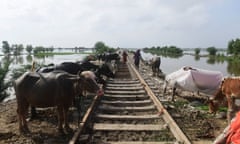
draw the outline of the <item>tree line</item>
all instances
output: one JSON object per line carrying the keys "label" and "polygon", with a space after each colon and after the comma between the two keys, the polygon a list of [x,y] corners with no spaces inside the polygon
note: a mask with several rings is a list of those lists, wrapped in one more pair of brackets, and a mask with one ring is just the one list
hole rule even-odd
{"label": "tree line", "polygon": [[147,47],[143,49],[144,52],[148,52],[159,55],[167,55],[172,56],[170,55],[177,56],[181,56],[183,54],[183,50],[182,49],[175,46],[167,46],[159,47],[161,46],[154,47],[154,46],[150,48]]}
{"label": "tree line", "polygon": [[11,54],[14,55],[18,55],[22,54],[23,50],[25,49],[28,53],[29,54],[33,53],[34,54],[42,53],[53,52],[54,48],[52,47],[48,47],[38,46],[34,47],[31,45],[26,45],[26,47],[23,46],[23,44],[13,44],[11,45],[7,42],[9,41],[2,41],[2,51],[4,54],[4,55],[8,54],[7,55]]}
{"label": "tree line", "polygon": [[[235,57],[235,56],[239,56],[240,54],[240,39],[238,38],[234,39],[236,40],[233,39],[228,42],[228,46],[226,50],[228,55],[231,55]],[[220,50],[216,48],[212,46],[213,47],[208,47],[206,50],[208,51],[209,55],[214,56],[218,53],[216,52]],[[195,54],[198,55],[199,55],[199,54],[201,50],[200,48],[195,48]]]}
{"label": "tree line", "polygon": [[17,56],[22,54],[24,50],[25,49],[28,53],[29,54],[33,53],[36,54],[40,53],[40,52],[44,53],[45,52],[51,52],[53,51],[53,47],[47,48],[45,48],[41,46],[34,47],[31,45],[26,45],[26,47],[23,46],[23,44],[13,44],[11,45],[7,42],[9,41],[2,41],[2,48],[3,56],[0,62],[0,101],[2,101],[7,95],[6,91],[5,91],[11,84],[10,82],[6,82],[5,80],[7,73],[8,75],[9,67],[14,58],[13,59],[12,55],[16,58]]}

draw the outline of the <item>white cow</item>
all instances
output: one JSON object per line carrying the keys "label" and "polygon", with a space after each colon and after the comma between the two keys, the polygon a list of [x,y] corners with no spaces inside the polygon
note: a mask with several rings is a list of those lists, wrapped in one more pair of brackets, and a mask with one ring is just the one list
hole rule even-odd
{"label": "white cow", "polygon": [[174,72],[167,75],[165,79],[164,94],[166,91],[166,89],[169,84],[173,89],[172,100],[174,100],[174,96],[175,94],[176,88],[179,88],[188,91],[197,92],[201,92],[209,95],[213,95],[219,87],[223,78],[223,74],[221,72],[217,71],[212,71],[201,69],[191,67],[185,66],[187,67],[182,67],[182,68]]}

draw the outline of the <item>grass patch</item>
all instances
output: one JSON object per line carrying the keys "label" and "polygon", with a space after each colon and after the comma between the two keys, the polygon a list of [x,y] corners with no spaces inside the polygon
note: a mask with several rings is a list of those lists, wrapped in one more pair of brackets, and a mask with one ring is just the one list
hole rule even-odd
{"label": "grass patch", "polygon": [[220,107],[219,110],[221,112],[227,112],[227,109],[229,108],[225,107]]}
{"label": "grass patch", "polygon": [[[196,108],[200,110],[207,111],[209,110],[209,106],[208,105],[205,105],[201,106],[197,106]],[[227,112],[227,107],[219,107],[219,110],[217,111],[223,112]]]}
{"label": "grass patch", "polygon": [[209,107],[207,105],[204,105],[200,106],[195,107],[200,110],[207,111],[209,110]]}
{"label": "grass patch", "polygon": [[181,107],[185,105],[186,104],[188,104],[188,101],[184,100],[180,100],[182,101],[177,101],[173,103],[175,105],[173,106],[180,107]]}

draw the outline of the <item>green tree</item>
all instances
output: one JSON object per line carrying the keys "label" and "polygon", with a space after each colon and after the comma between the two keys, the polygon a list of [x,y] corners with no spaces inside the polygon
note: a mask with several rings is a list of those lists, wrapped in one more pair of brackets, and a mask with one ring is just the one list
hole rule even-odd
{"label": "green tree", "polygon": [[200,53],[200,48],[195,48],[194,52],[195,50],[195,55],[199,55]]}
{"label": "green tree", "polygon": [[234,52],[235,55],[239,55],[240,53],[240,39],[237,38],[233,44],[233,48]]}
{"label": "green tree", "polygon": [[14,46],[13,44],[11,48],[12,50],[14,55],[20,55],[22,52],[24,48],[25,47],[21,44],[14,44]]}
{"label": "green tree", "polygon": [[48,48],[49,52],[53,53],[52,52],[54,51],[54,47],[52,46]]}
{"label": "green tree", "polygon": [[41,46],[38,46],[33,49],[34,54],[40,53],[40,52],[44,53],[45,52],[45,48]]}
{"label": "green tree", "polygon": [[4,54],[10,54],[10,47],[8,41],[2,41],[2,50]]}
{"label": "green tree", "polygon": [[233,49],[234,40],[230,40],[228,43],[227,53],[229,54],[233,54],[234,50],[233,51],[234,47]]}
{"label": "green tree", "polygon": [[26,48],[26,50],[30,55],[33,49],[32,45],[27,45]]}
{"label": "green tree", "polygon": [[238,38],[235,40],[231,40],[228,42],[228,46],[227,51],[229,54],[239,55],[240,53],[240,39]]}
{"label": "green tree", "polygon": [[108,51],[109,49],[108,45],[107,47],[103,42],[97,42],[94,46],[94,47],[96,51],[96,53],[100,54]]}
{"label": "green tree", "polygon": [[217,51],[218,50],[214,47],[208,47],[207,50],[209,54],[210,55],[215,56]]}
{"label": "green tree", "polygon": [[2,60],[0,64],[0,101],[2,101],[7,95],[5,91],[9,86],[9,82],[5,82],[5,78],[9,69],[10,63],[11,65],[11,60],[9,55],[6,55]]}
{"label": "green tree", "polygon": [[145,52],[150,52],[150,53],[159,55],[172,57],[176,58],[182,56],[183,52],[183,50],[179,48],[178,48],[175,46],[167,46],[159,47],[161,46],[154,47],[154,46],[150,48],[147,48],[147,47],[142,50]]}

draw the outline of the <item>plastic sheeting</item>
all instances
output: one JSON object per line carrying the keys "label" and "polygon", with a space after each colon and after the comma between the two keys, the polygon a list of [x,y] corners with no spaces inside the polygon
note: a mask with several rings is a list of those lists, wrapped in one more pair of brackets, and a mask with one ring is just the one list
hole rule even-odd
{"label": "plastic sheeting", "polygon": [[210,95],[214,94],[219,87],[223,78],[223,74],[221,72],[217,71],[212,71],[201,69],[196,68],[192,67],[182,67],[182,68],[166,76],[166,80],[170,86],[176,86],[188,91],[198,91],[206,94],[210,94]]}

